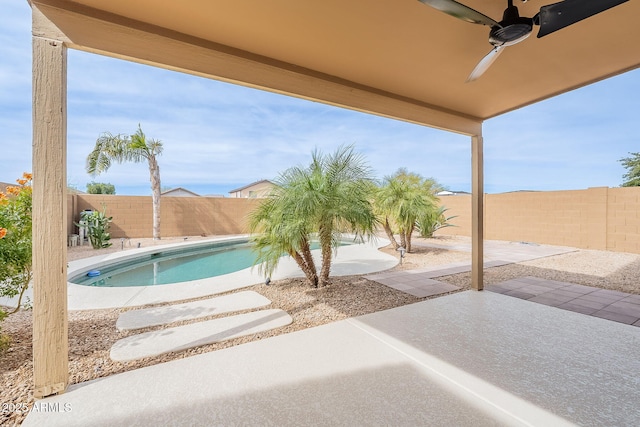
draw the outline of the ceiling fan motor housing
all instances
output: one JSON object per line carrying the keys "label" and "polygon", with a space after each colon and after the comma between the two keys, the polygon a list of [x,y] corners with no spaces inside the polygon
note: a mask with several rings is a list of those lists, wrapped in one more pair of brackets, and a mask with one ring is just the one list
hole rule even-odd
{"label": "ceiling fan motor housing", "polygon": [[509,46],[517,43],[525,39],[531,34],[533,26],[533,18],[520,17],[517,7],[510,5],[504,12],[503,19],[498,26],[492,26],[489,37],[489,42],[494,46]]}

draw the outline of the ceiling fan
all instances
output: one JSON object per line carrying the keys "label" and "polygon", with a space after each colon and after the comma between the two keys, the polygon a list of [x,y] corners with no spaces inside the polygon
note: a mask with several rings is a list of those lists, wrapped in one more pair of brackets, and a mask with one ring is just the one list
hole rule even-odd
{"label": "ceiling fan", "polygon": [[540,38],[599,13],[623,3],[629,0],[567,0],[541,7],[540,11],[533,18],[519,17],[518,8],[513,5],[513,0],[508,0],[508,5],[503,14],[502,21],[498,22],[475,10],[454,0],[418,0],[425,4],[459,19],[476,24],[486,25],[490,27],[489,42],[493,48],[476,66],[467,79],[467,83],[478,79],[491,65],[497,58],[505,47],[519,43],[531,34],[534,24],[541,27],[536,37]]}

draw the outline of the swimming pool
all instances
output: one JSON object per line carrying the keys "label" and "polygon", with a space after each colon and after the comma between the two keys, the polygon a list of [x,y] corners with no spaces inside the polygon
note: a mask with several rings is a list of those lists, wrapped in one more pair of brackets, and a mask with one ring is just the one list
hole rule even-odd
{"label": "swimming pool", "polygon": [[[264,276],[255,268],[247,268],[227,274],[195,280],[178,282],[155,286],[119,286],[115,287],[79,285],[69,281],[85,274],[92,269],[103,271],[107,266],[139,258],[143,256],[175,249],[185,249],[189,247],[199,247],[215,243],[241,243],[249,241],[249,235],[242,236],[219,236],[204,240],[192,240],[176,242],[163,241],[161,245],[138,248],[107,253],[101,253],[91,257],[69,261],[67,294],[68,310],[86,310],[134,307],[200,298],[233,291],[264,282]],[[398,264],[398,257],[379,251],[378,248],[388,245],[389,241],[383,238],[376,238],[363,243],[353,242],[353,236],[345,236],[350,245],[341,247],[333,261],[331,271],[331,276],[360,275],[369,274],[389,269]],[[274,281],[295,277],[304,277],[303,273],[292,258],[284,256],[270,279]],[[34,298],[31,286],[25,293],[25,297]],[[313,256],[320,256],[318,249]]]}
{"label": "swimming pool", "polygon": [[[255,263],[256,255],[248,240],[240,241],[236,240],[224,242],[211,242],[205,245],[172,248],[144,254],[136,257],[104,265],[98,268],[82,271],[70,277],[69,282],[79,285],[101,287],[122,287],[151,286],[190,281],[223,275],[249,268]],[[319,245],[312,245],[313,250]],[[342,245],[349,244],[343,241]]]}

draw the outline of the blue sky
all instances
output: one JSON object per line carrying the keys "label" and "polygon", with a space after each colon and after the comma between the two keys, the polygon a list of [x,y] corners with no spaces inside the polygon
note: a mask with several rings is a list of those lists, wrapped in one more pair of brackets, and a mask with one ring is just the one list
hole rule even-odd
{"label": "blue sky", "polygon": [[[314,147],[329,153],[342,144],[352,144],[364,155],[379,179],[403,167],[427,177],[433,177],[452,190],[471,191],[470,142],[468,137],[274,94],[77,51],[69,50],[68,71],[68,183],[83,191],[90,181],[114,183],[118,194],[151,194],[146,164],[115,165],[107,172],[93,179],[85,171],[85,160],[102,132],[134,134],[139,122],[148,137],[161,139],[165,150],[159,160],[163,187],[184,187],[201,194],[227,194],[230,190],[261,179],[271,179],[290,166],[307,163]],[[491,193],[524,190],[557,190],[620,185],[624,171],[618,160],[640,149],[635,126],[640,105],[640,69],[487,121],[484,125],[485,155],[485,191]],[[12,182],[31,169],[31,33],[30,9],[26,0],[0,0],[0,121],[0,181]]]}

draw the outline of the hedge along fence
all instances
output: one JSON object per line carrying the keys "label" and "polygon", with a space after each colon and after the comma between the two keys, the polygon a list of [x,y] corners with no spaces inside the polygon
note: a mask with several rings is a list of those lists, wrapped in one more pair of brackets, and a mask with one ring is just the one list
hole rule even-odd
{"label": "hedge along fence", "polygon": [[[585,190],[576,190],[541,192],[520,192],[485,195],[485,239],[494,240],[521,241],[599,250],[608,250],[622,252],[640,253],[640,187],[616,188],[598,187]],[[450,222],[458,226],[443,229],[437,234],[471,236],[471,195],[457,195],[440,197],[441,204],[449,208],[446,216],[459,215]]]}
{"label": "hedge along fence", "polygon": [[[598,187],[580,190],[541,192],[520,192],[485,195],[485,238],[492,240],[521,241],[581,248],[636,253],[640,253],[640,187],[618,188]],[[247,232],[246,221],[247,214],[259,203],[261,199],[193,197],[161,197],[161,235],[165,237],[203,235],[243,234]],[[77,230],[72,221],[79,221],[79,212],[87,209],[100,211],[104,203],[108,215],[113,217],[111,232],[113,238],[126,237],[152,237],[152,211],[151,196],[88,195],[82,194],[69,196],[68,207],[68,230]],[[471,235],[471,195],[457,195],[440,197],[441,204],[448,208],[447,216],[458,215],[450,222],[457,227],[449,227],[438,231],[436,235]]]}
{"label": "hedge along fence", "polygon": [[[260,201],[255,199],[200,197],[161,197],[161,236],[168,237],[204,235],[223,235],[247,233],[246,220],[247,215]],[[73,226],[73,221],[79,221],[80,212],[87,210],[101,210],[105,205],[107,215],[113,217],[110,230],[112,238],[130,237],[152,237],[152,201],[150,196],[131,196],[78,194],[69,196],[67,228],[77,234],[77,227]]]}

